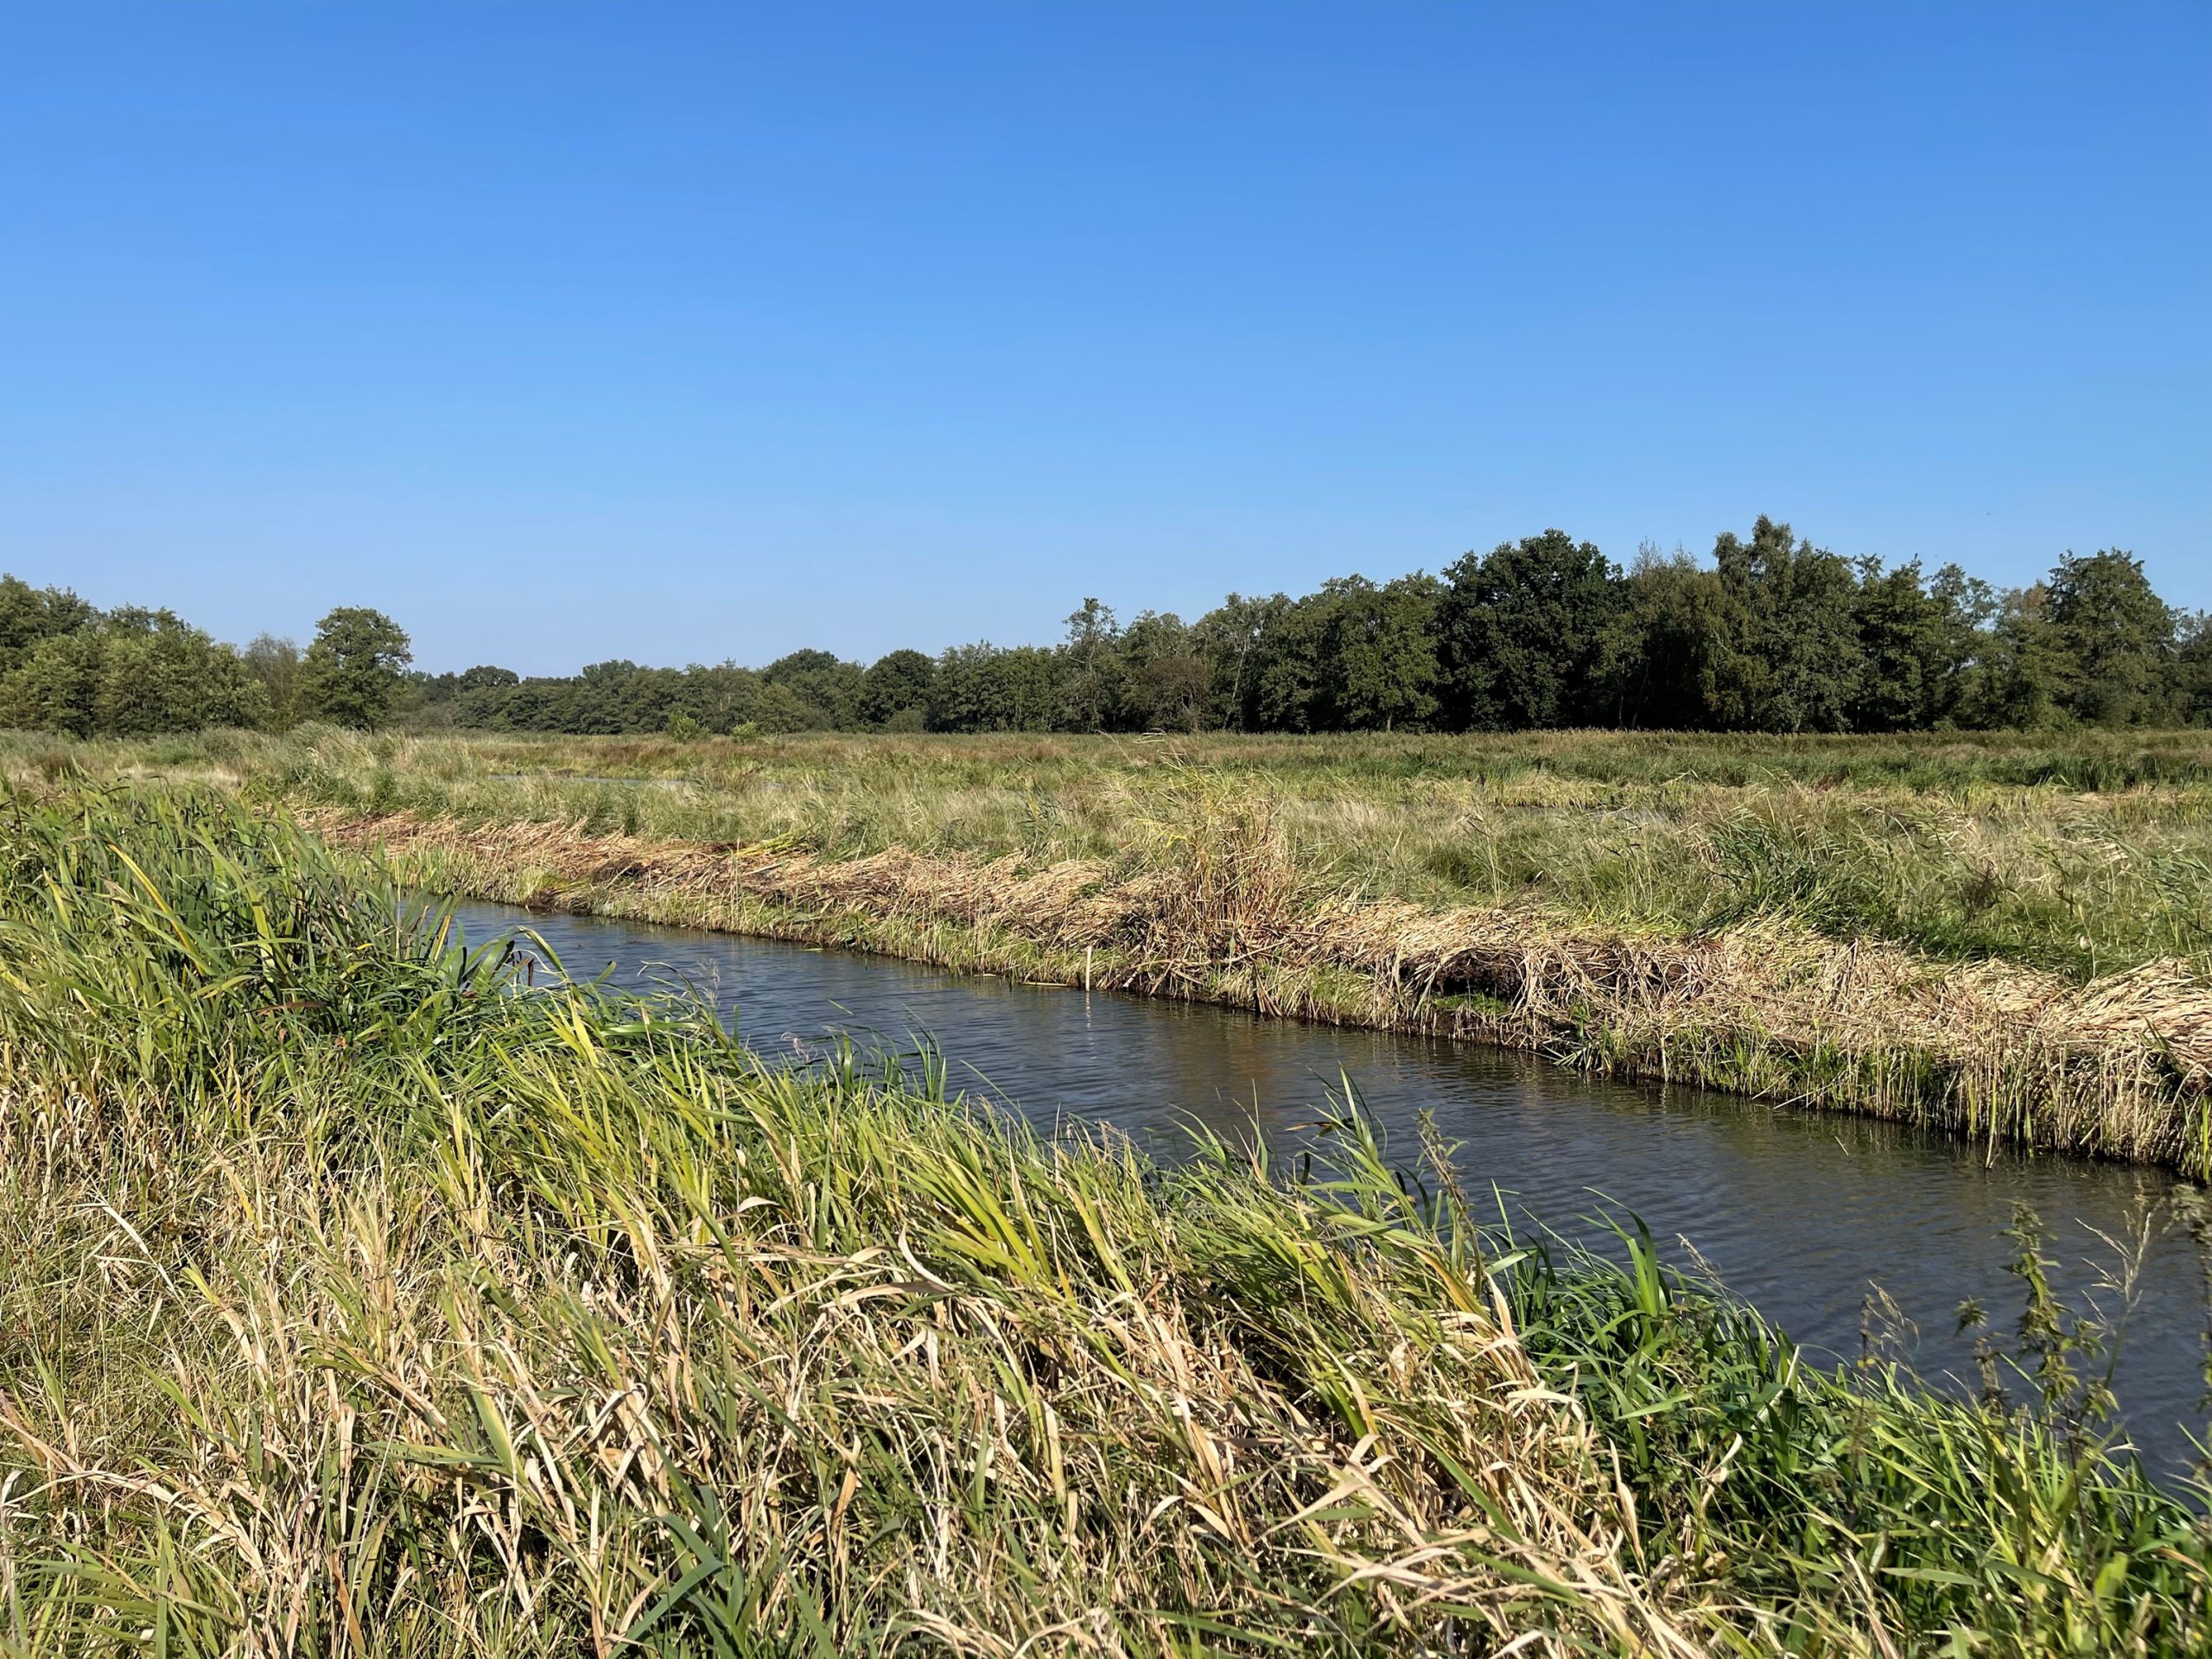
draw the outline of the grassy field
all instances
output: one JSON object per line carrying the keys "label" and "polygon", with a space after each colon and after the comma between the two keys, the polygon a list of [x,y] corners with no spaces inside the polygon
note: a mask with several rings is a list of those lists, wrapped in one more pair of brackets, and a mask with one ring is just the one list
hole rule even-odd
{"label": "grassy field", "polygon": [[0,1650],[16,1654],[319,1655],[1495,1653],[2159,1654],[2202,1649],[2212,1545],[2199,1491],[2162,1492],[2101,1441],[2096,1334],[2047,1301],[2024,1230],[2024,1319],[2007,1403],[1940,1400],[1884,1367],[1812,1371],[1755,1318],[1630,1252],[1625,1268],[1482,1234],[1438,1148],[1422,1185],[1386,1166],[1356,1122],[1338,1127],[1314,1176],[1290,1179],[1213,1143],[1168,1169],[1110,1141],[1046,1143],[855,1059],[769,1071],[701,1011],[562,988],[529,991],[502,950],[462,955],[353,861],[216,791],[54,785],[16,793],[0,817]]}
{"label": "grassy field", "polygon": [[386,851],[434,890],[857,946],[963,968],[1242,1004],[1273,1013],[1515,1044],[1576,1064],[2212,1173],[2212,733],[1782,739],[1625,734],[1535,734],[1495,738],[784,738],[747,742],[357,735],[310,729],[287,740],[238,735],[68,749],[10,739],[0,756],[11,776],[209,783],[302,810],[337,842]]}

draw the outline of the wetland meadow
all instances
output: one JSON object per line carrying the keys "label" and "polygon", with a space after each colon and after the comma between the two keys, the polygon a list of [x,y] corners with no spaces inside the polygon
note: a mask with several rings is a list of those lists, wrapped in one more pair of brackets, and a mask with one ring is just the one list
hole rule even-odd
{"label": "wetland meadow", "polygon": [[[0,1327],[0,1618],[15,1651],[327,1652],[1431,1651],[2169,1653],[2202,1646],[2212,1535],[2192,1463],[2140,1457],[2112,1395],[2138,1262],[2196,1259],[2205,1165],[2209,752],[2204,734],[1807,740],[1558,734],[1501,739],[787,738],[692,741],[351,734],[316,728],[92,744],[4,739],[0,1005],[9,1148],[0,1222],[13,1261]],[[2006,1158],[2135,1161],[2164,1184],[2085,1300],[2058,1262],[2069,1217],[2014,1214],[2005,1301],[1980,1297],[1967,1377],[1923,1377],[1874,1333],[1855,1357],[1812,1351],[1624,1217],[1611,1243],[1504,1217],[1432,1111],[1383,1133],[1352,1096],[1284,1139],[1201,1124],[1140,1144],[1109,1122],[1039,1123],[962,1087],[946,1064],[833,1040],[794,1060],[740,1042],[710,995],[563,974],[527,931],[463,932],[448,906],[483,901],[851,948],[967,973],[1528,1052],[1530,1065],[1734,1093],[1775,1112],[1875,1120]]]}

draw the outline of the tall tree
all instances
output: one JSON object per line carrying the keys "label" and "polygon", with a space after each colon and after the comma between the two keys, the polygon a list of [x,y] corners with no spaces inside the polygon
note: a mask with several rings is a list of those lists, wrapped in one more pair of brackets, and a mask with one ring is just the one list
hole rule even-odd
{"label": "tall tree", "polygon": [[1714,566],[1732,610],[1733,639],[1715,686],[1714,713],[1719,723],[1730,728],[1783,732],[1846,730],[1858,692],[1863,661],[1854,613],[1858,582],[1849,562],[1805,543],[1794,543],[1790,527],[1761,515],[1748,542],[1726,531],[1715,541]]}
{"label": "tall tree", "polygon": [[1066,632],[1062,651],[1065,670],[1061,679],[1067,724],[1078,730],[1103,730],[1111,722],[1122,696],[1122,677],[1119,648],[1120,633],[1114,611],[1095,597],[1086,597],[1080,607],[1066,619]]}
{"label": "tall tree", "polygon": [[783,734],[836,729],[835,715],[826,706],[805,695],[790,681],[769,681],[764,677],[751,718],[761,731]]}
{"label": "tall tree", "polygon": [[1435,714],[1438,676],[1433,626],[1441,586],[1434,577],[1418,573],[1381,587],[1359,575],[1329,579],[1318,592],[1291,603],[1266,627],[1252,664],[1254,724],[1262,728],[1316,732],[1370,730],[1424,726]]}
{"label": "tall tree", "polygon": [[1961,723],[1978,728],[2033,729],[2063,723],[2069,716],[2065,705],[2073,677],[2070,658],[2050,618],[2048,588],[2040,582],[2025,588],[2006,590],[1999,596],[1977,662],[1967,676],[1961,702]]}
{"label": "tall tree", "polygon": [[[864,672],[857,664],[842,660],[828,651],[810,649],[791,652],[769,664],[760,675],[764,689],[779,688],[791,695],[773,699],[773,713],[779,729],[849,729],[860,724],[860,709],[864,690]],[[767,726],[770,715],[762,715],[762,723]],[[804,721],[799,726],[788,723],[793,719]]]}
{"label": "tall tree", "polygon": [[110,613],[102,627],[106,652],[94,703],[100,730],[105,734],[129,736],[198,730],[219,726],[253,727],[266,723],[270,711],[266,695],[234,652],[168,611],[127,608]]}
{"label": "tall tree", "polygon": [[267,722],[268,698],[235,652],[168,612],[124,607],[65,632],[49,633],[29,649],[0,682],[0,721],[79,737],[146,735],[222,726],[253,727]]}
{"label": "tall tree", "polygon": [[53,587],[35,588],[12,575],[0,575],[0,675],[12,669],[47,639],[73,633],[95,625],[99,613],[70,590]]}
{"label": "tall tree", "polygon": [[1060,680],[1065,661],[1058,652],[1031,646],[1002,649],[981,642],[949,650],[940,658],[931,692],[930,721],[935,729],[967,732],[1051,731],[1065,705]]}
{"label": "tall tree", "polygon": [[1306,693],[1303,718],[1306,728],[1319,731],[1353,731],[1424,727],[1437,713],[1439,677],[1433,626],[1442,589],[1438,579],[1420,572],[1380,586],[1359,575],[1332,579],[1295,607],[1294,620],[1303,624],[1301,670]]}
{"label": "tall tree", "polygon": [[2174,614],[2151,587],[2139,560],[2120,550],[2105,550],[2086,558],[2069,552],[2052,572],[2048,586],[2048,617],[2064,662],[2063,705],[2075,718],[2096,726],[2152,724],[2175,715],[2170,676],[2177,636]]}
{"label": "tall tree", "polygon": [[1335,606],[1332,631],[1331,728],[1346,730],[1425,728],[1438,713],[1440,676],[1435,647],[1435,619],[1443,588],[1438,578],[1420,570],[1370,591],[1348,583]]}
{"label": "tall tree", "polygon": [[935,660],[918,651],[899,648],[879,658],[863,674],[859,710],[861,720],[881,728],[907,715],[918,730],[924,721],[936,669]]}
{"label": "tall tree", "polygon": [[245,670],[261,686],[269,705],[270,724],[277,730],[288,730],[304,716],[302,653],[294,640],[263,632],[251,641],[241,654]]}
{"label": "tall tree", "polygon": [[1586,723],[1599,717],[1599,653],[1621,601],[1619,570],[1591,543],[1578,543],[1556,528],[1517,542],[1501,543],[1486,556],[1466,555],[1447,569],[1436,624],[1446,719],[1457,728],[1498,729]]}
{"label": "tall tree", "polygon": [[1675,730],[1710,728],[1719,723],[1716,710],[1736,629],[1735,609],[1715,572],[1701,567],[1683,550],[1666,556],[1647,543],[1623,582],[1620,601],[1594,652],[1593,670],[1605,722],[1633,728]]}
{"label": "tall tree", "polygon": [[1931,728],[1957,717],[1967,690],[1967,675],[1979,652],[1981,630],[1994,608],[1994,598],[1986,585],[1971,580],[1955,565],[1947,565],[1932,582],[1923,582],[1917,560],[1884,572],[1878,559],[1863,560],[1855,613],[1864,668],[1850,711],[1853,729],[1884,732]]}
{"label": "tall tree", "polygon": [[1173,613],[1147,611],[1140,613],[1122,632],[1118,642],[1120,693],[1117,724],[1126,728],[1197,730],[1204,724],[1210,675],[1208,665],[1198,652],[1193,630]]}
{"label": "tall tree", "polygon": [[1247,696],[1250,711],[1249,729],[1300,732],[1328,729],[1332,715],[1324,683],[1334,670],[1330,661],[1332,595],[1325,592],[1286,601],[1279,615],[1269,619],[1249,666],[1251,683]]}
{"label": "tall tree", "polygon": [[408,634],[384,613],[368,607],[343,607],[333,609],[322,620],[302,663],[302,690],[310,708],[321,717],[343,725],[371,729],[385,722],[400,696],[405,671],[412,660]]}
{"label": "tall tree", "polygon": [[1232,591],[1220,607],[1203,616],[1192,628],[1192,645],[1208,668],[1205,723],[1232,731],[1259,728],[1255,687],[1273,636],[1279,631],[1292,603],[1285,594],[1248,598]]}
{"label": "tall tree", "polygon": [[102,735],[99,696],[106,663],[105,641],[99,629],[85,628],[44,637],[22,653],[0,683],[0,723],[16,728],[48,731],[80,739]]}
{"label": "tall tree", "polygon": [[2212,611],[2201,610],[2177,614],[2175,685],[2177,716],[2186,723],[2196,727],[2212,726]]}

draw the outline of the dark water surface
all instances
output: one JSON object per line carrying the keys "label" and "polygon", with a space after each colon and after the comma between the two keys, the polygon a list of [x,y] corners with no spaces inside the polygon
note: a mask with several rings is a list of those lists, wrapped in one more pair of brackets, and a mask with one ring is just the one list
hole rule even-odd
{"label": "dark water surface", "polygon": [[[2060,1157],[1997,1152],[1865,1120],[1793,1112],[1700,1090],[1631,1085],[1586,1077],[1530,1057],[1419,1038],[1317,1027],[1205,1007],[954,975],[892,959],[602,918],[537,915],[505,906],[464,904],[456,912],[469,938],[479,942],[526,926],[541,933],[570,975],[641,989],[680,977],[713,1000],[754,1049],[803,1056],[842,1036],[896,1051],[931,1038],[947,1061],[949,1087],[1014,1108],[1046,1127],[1070,1118],[1112,1123],[1168,1157],[1193,1119],[1238,1138],[1254,1123],[1290,1142],[1352,1084],[1406,1166],[1420,1160],[1414,1116],[1426,1108],[1458,1154],[1470,1190],[1497,1186],[1513,1207],[1570,1234],[1603,1207],[1637,1215],[1679,1262],[1700,1255],[1727,1287],[1819,1355],[1856,1356],[1869,1287],[1879,1285],[1918,1330],[1910,1357],[1926,1374],[1972,1374],[1954,1316],[1961,1298],[1977,1297],[2009,1335],[2021,1306],[2004,1231],[2017,1200],[2035,1205],[2052,1235],[2062,1288],[2088,1292],[2114,1257],[2097,1235],[2126,1236],[2176,1183],[2164,1173]],[[2131,1433],[2156,1465],[2177,1469],[2191,1454],[2186,1433],[2201,1431],[2197,1282],[2190,1242],[2176,1230],[2153,1239],[2126,1334],[2118,1388]]]}

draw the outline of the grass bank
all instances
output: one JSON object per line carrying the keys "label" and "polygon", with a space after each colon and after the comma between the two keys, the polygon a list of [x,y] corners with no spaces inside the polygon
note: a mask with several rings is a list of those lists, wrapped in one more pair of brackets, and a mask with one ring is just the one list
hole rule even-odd
{"label": "grass bank", "polygon": [[1288,1180],[1217,1143],[1166,1169],[1113,1142],[1046,1143],[849,1059],[798,1072],[767,1070],[699,1011],[565,988],[529,992],[498,949],[465,955],[283,821],[207,793],[60,792],[0,810],[0,1642],[18,1654],[1128,1653],[2170,1653],[2202,1645],[2212,1542],[2197,1497],[2162,1492],[2098,1439],[2095,1383],[2064,1316],[2031,1300],[2022,1407],[1935,1399],[1892,1370],[1818,1374],[1757,1319],[1633,1255],[1626,1268],[1484,1236],[1440,1160],[1431,1192],[1399,1179],[1353,1123],[1328,1147],[1327,1176]]}
{"label": "grass bank", "polygon": [[789,739],[747,743],[309,734],[7,753],[13,772],[207,780],[303,810],[334,839],[387,850],[440,891],[861,947],[962,968],[1232,1003],[1272,1013],[1509,1044],[1580,1065],[1910,1122],[1994,1142],[2018,1142],[2212,1173],[2212,738],[2202,733],[2083,736],[2059,745],[2009,738],[1779,739],[1569,734],[1487,739]]}

